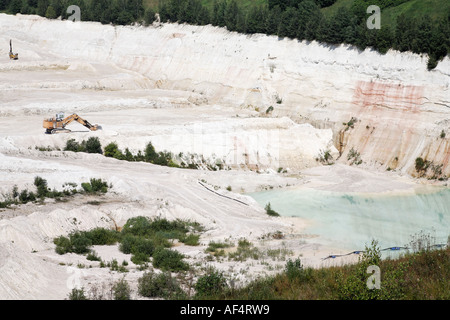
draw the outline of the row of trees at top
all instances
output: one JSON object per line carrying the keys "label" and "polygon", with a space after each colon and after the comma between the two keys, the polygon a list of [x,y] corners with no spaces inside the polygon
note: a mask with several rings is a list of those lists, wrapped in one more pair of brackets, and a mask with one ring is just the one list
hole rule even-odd
{"label": "row of trees at top", "polygon": [[0,11],[5,10],[10,13],[14,14],[18,13],[25,14],[35,14],[52,19],[60,17],[66,19],[73,13],[67,13],[67,8],[72,5],[80,7],[82,21],[97,21],[106,24],[111,23],[121,25],[130,24],[139,20],[145,16],[145,12],[142,0],[0,0]]}
{"label": "row of trees at top", "polygon": [[394,27],[382,23],[380,30],[367,28],[366,20],[369,16],[366,11],[369,5],[377,5],[382,9],[398,5],[409,0],[357,0],[350,8],[340,7],[332,16],[325,16],[321,9],[333,4],[337,0],[268,0],[265,5],[244,7],[238,0],[215,0],[211,8],[203,4],[203,0],[159,0],[158,10],[149,9],[145,10],[142,0],[0,0],[0,10],[7,10],[11,13],[36,14],[50,18],[61,17],[66,20],[69,14],[65,11],[69,5],[78,5],[81,10],[81,20],[124,25],[143,21],[148,24],[154,22],[156,10],[159,14],[162,22],[175,22],[202,25],[210,24],[221,27],[225,27],[229,30],[247,34],[260,33],[301,40],[316,41],[335,45],[343,43],[354,45],[361,49],[371,47],[383,53],[392,48],[401,51],[411,51],[415,53],[425,53],[429,55],[428,69],[434,68],[439,60],[446,56],[450,49],[450,13],[442,20],[433,20],[426,15],[419,18],[404,14],[399,16]]}
{"label": "row of trees at top", "polygon": [[161,22],[177,22],[203,25],[208,23],[242,33],[261,33],[302,40],[317,41],[335,45],[343,43],[354,45],[362,50],[370,46],[384,54],[391,48],[401,51],[411,51],[415,53],[427,53],[429,57],[428,68],[432,69],[436,66],[438,61],[448,54],[450,46],[450,14],[444,19],[436,22],[427,16],[417,18],[403,14],[398,17],[395,29],[388,25],[382,24],[381,29],[368,29],[367,24],[367,7],[372,4],[378,5],[382,9],[400,4],[408,0],[365,0],[355,1],[351,8],[341,7],[329,18],[322,13],[321,8],[333,4],[336,0],[268,0],[268,5],[250,7],[247,11],[242,8],[237,0],[216,0],[210,12],[202,5],[200,0],[161,0],[159,10]]}

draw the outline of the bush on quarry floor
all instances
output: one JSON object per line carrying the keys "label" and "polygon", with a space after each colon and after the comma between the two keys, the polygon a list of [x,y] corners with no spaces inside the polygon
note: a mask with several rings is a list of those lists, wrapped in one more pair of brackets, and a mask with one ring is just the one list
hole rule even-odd
{"label": "bush on quarry floor", "polygon": [[153,272],[146,272],[142,277],[138,279],[138,291],[141,296],[151,298],[160,298],[169,299],[182,298],[186,296],[184,292],[175,278],[173,278],[170,272],[164,272],[157,274]]}
{"label": "bush on quarry floor", "polygon": [[74,139],[70,139],[66,141],[66,145],[64,149],[64,151],[82,152],[103,154],[101,144],[98,137],[89,137],[86,142],[84,139],[81,143],[79,143]]}

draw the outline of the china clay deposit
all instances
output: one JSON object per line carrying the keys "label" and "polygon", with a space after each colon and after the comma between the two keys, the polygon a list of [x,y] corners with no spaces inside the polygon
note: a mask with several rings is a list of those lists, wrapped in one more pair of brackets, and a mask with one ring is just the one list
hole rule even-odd
{"label": "china clay deposit", "polygon": [[[450,116],[449,100],[450,62],[447,57],[431,72],[426,70],[427,57],[407,53],[389,52],[385,55],[344,46],[335,47],[259,35],[246,36],[213,27],[168,24],[145,27],[117,27],[92,23],[73,23],[30,16],[0,14],[0,190],[5,195],[15,186],[32,189],[34,176],[46,178],[50,188],[61,189],[66,182],[82,183],[94,177],[106,180],[113,186],[106,195],[99,197],[78,195],[67,202],[30,203],[0,211],[0,299],[66,299],[73,286],[88,288],[105,286],[125,276],[136,294],[137,279],[143,274],[116,245],[93,248],[104,261],[129,261],[127,274],[116,273],[76,254],[57,255],[52,238],[78,230],[88,230],[96,227],[117,228],[134,216],[177,218],[197,221],[205,227],[200,246],[175,246],[199,272],[210,264],[222,270],[239,285],[257,277],[281,271],[285,263],[263,254],[260,259],[243,262],[209,260],[205,249],[210,241],[248,239],[263,252],[276,248],[286,249],[288,259],[300,257],[304,266],[328,266],[334,263],[322,258],[341,250],[314,243],[314,236],[302,232],[307,221],[285,217],[271,217],[246,193],[266,189],[300,185],[344,191],[375,192],[415,190],[422,181],[415,179],[414,160],[419,157],[441,164],[444,176],[450,174],[449,158]],[[98,155],[60,151],[70,137],[80,141],[97,136],[103,146],[113,141],[135,153],[151,141],[158,151],[166,150],[195,160],[203,166],[199,171],[120,161]],[[42,120],[58,112],[77,113],[88,121],[102,126],[102,131],[90,132],[78,123],[70,124],[71,134],[44,135]],[[350,166],[346,158],[352,148],[358,151],[363,161],[360,166]],[[328,150],[336,163],[325,167],[315,159]],[[14,51],[19,53],[19,61],[8,60],[9,39],[13,40]],[[226,170],[210,171],[207,167],[221,162]],[[39,151],[35,147],[49,147],[55,151]],[[283,233],[283,239],[275,239],[272,234]],[[440,139],[441,130],[447,131],[446,137]]]}

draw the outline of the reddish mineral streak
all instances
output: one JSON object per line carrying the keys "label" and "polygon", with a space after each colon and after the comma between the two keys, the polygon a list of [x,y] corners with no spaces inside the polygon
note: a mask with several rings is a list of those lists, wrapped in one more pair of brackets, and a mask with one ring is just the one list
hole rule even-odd
{"label": "reddish mineral streak", "polygon": [[405,86],[401,84],[385,83],[374,81],[369,82],[365,81],[358,81],[354,92],[353,103],[356,105],[364,107],[371,106],[380,106],[390,108],[394,108],[405,109],[410,112],[419,112],[419,107],[422,103],[423,95],[423,87],[417,86]]}

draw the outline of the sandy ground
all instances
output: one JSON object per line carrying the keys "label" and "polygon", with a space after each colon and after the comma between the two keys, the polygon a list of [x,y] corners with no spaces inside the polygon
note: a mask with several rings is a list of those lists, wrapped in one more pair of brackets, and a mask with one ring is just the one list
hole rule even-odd
{"label": "sandy ground", "polygon": [[[211,103],[200,93],[174,89],[161,89],[152,81],[135,70],[119,67],[111,61],[88,60],[42,51],[38,44],[23,38],[19,61],[10,61],[2,48],[0,58],[0,193],[6,195],[16,184],[19,189],[32,189],[35,175],[47,179],[50,188],[60,189],[67,182],[80,184],[94,177],[106,180],[113,185],[106,195],[93,198],[79,194],[65,202],[48,201],[43,204],[28,204],[0,210],[0,299],[66,299],[72,287],[97,288],[106,292],[111,283],[123,277],[131,284],[134,298],[141,298],[136,294],[137,279],[143,274],[116,245],[93,248],[104,261],[128,261],[127,273],[114,272],[75,254],[59,255],[54,252],[53,238],[78,230],[87,230],[97,227],[113,228],[124,224],[129,218],[137,216],[176,218],[197,221],[206,228],[200,239],[200,246],[175,245],[175,249],[186,254],[188,262],[197,269],[194,279],[209,265],[226,272],[228,278],[238,286],[260,276],[278,272],[284,267],[286,259],[300,257],[305,266],[319,267],[355,261],[356,257],[335,261],[322,259],[332,253],[343,253],[340,248],[324,247],[313,240],[318,236],[303,233],[307,222],[297,218],[267,216],[264,209],[245,193],[289,186],[353,192],[401,192],[415,190],[420,185],[409,177],[367,169],[360,169],[344,165],[318,166],[315,158],[321,150],[329,149],[335,154],[332,129],[319,129],[307,123],[299,124],[286,117],[269,117],[255,109],[238,105],[232,107]],[[215,171],[168,168],[145,163],[132,163],[90,154],[61,151],[69,137],[81,141],[92,136],[98,137],[103,145],[116,141],[122,150],[127,146],[132,153],[143,149],[150,140],[158,150],[166,150],[189,157],[204,157],[209,164],[225,163],[226,170]],[[241,237],[250,240],[261,252],[260,259],[237,262],[225,259],[211,260],[205,249],[209,242],[229,240],[236,244]],[[77,113],[88,121],[103,126],[101,131],[91,132],[76,122],[70,125],[71,134],[45,135],[41,121],[61,111],[68,114]],[[275,257],[267,251],[281,248],[283,253]],[[55,151],[38,151],[38,147],[48,147]],[[281,240],[273,237],[276,233],[282,234]]]}

